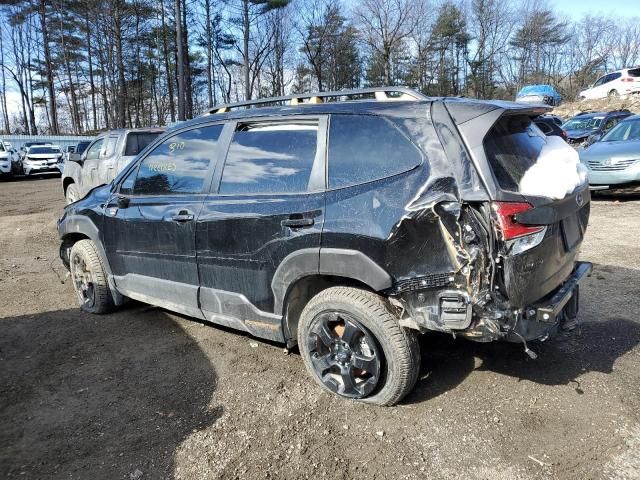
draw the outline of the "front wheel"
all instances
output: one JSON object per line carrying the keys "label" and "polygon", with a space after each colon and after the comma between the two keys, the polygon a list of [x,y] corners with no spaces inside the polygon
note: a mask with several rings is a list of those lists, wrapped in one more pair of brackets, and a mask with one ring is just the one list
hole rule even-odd
{"label": "front wheel", "polygon": [[77,295],[81,309],[89,313],[100,314],[109,312],[115,307],[107,281],[107,275],[98,251],[94,243],[90,240],[80,240],[72,246],[69,256],[70,271],[74,289]]}
{"label": "front wheel", "polygon": [[306,306],[301,315],[298,331],[298,343],[306,367],[317,383],[326,390],[343,397],[355,399],[374,404],[387,406],[396,404],[412,390],[417,380],[420,367],[420,352],[416,332],[399,326],[397,317],[391,313],[387,300],[374,293],[350,287],[333,287],[320,292]]}
{"label": "front wheel", "polygon": [[79,192],[77,187],[75,183],[71,183],[67,188],[65,192],[66,201],[67,205],[73,203],[79,199]]}

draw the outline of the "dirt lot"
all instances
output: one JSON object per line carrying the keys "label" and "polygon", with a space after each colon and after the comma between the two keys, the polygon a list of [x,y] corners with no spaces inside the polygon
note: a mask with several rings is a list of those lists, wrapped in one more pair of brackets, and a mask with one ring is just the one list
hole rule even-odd
{"label": "dirt lot", "polygon": [[583,326],[575,333],[535,347],[540,359],[530,361],[519,346],[504,344],[474,344],[440,335],[424,336],[421,378],[415,392],[396,408],[379,408],[338,399],[323,393],[309,380],[298,354],[284,355],[282,347],[138,304],[111,315],[97,317],[79,313],[70,283],[61,284],[57,274],[65,274],[57,258],[56,219],[64,205],[58,178],[0,183],[0,478],[182,479],[329,478],[535,479],[640,478],[640,201],[594,200],[591,223],[581,257],[597,264],[581,293]]}

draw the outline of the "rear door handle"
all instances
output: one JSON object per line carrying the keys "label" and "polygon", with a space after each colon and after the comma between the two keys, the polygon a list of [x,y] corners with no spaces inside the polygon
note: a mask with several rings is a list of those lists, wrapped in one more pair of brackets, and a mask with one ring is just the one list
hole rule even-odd
{"label": "rear door handle", "polygon": [[314,218],[291,218],[282,221],[281,224],[284,226],[292,228],[302,228],[309,227],[314,225]]}
{"label": "rear door handle", "polygon": [[180,222],[184,222],[191,221],[195,218],[193,214],[185,210],[183,210],[178,213],[174,215],[171,217],[173,221]]}

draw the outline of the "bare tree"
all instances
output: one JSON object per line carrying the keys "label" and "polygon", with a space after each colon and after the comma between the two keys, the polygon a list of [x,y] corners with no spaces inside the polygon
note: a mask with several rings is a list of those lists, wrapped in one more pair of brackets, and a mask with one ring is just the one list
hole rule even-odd
{"label": "bare tree", "polygon": [[418,19],[415,13],[416,1],[406,0],[362,0],[355,9],[354,15],[366,42],[374,52],[380,56],[384,70],[384,80],[386,84],[391,85],[394,79],[392,56],[394,50],[398,49],[403,41],[410,36],[416,26]]}

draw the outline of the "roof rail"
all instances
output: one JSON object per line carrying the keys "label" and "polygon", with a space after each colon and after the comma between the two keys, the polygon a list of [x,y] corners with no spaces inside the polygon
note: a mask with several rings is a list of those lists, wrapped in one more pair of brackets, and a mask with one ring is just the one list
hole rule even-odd
{"label": "roof rail", "polygon": [[374,88],[355,89],[336,91],[293,94],[288,96],[284,96],[252,100],[241,102],[217,105],[209,109],[202,114],[204,116],[219,113],[226,113],[233,109],[246,108],[253,108],[265,106],[290,105],[315,104],[325,103],[325,99],[329,99],[333,98],[339,101],[352,101],[374,99],[377,101],[415,101],[427,99],[428,97],[408,87],[378,87]]}

